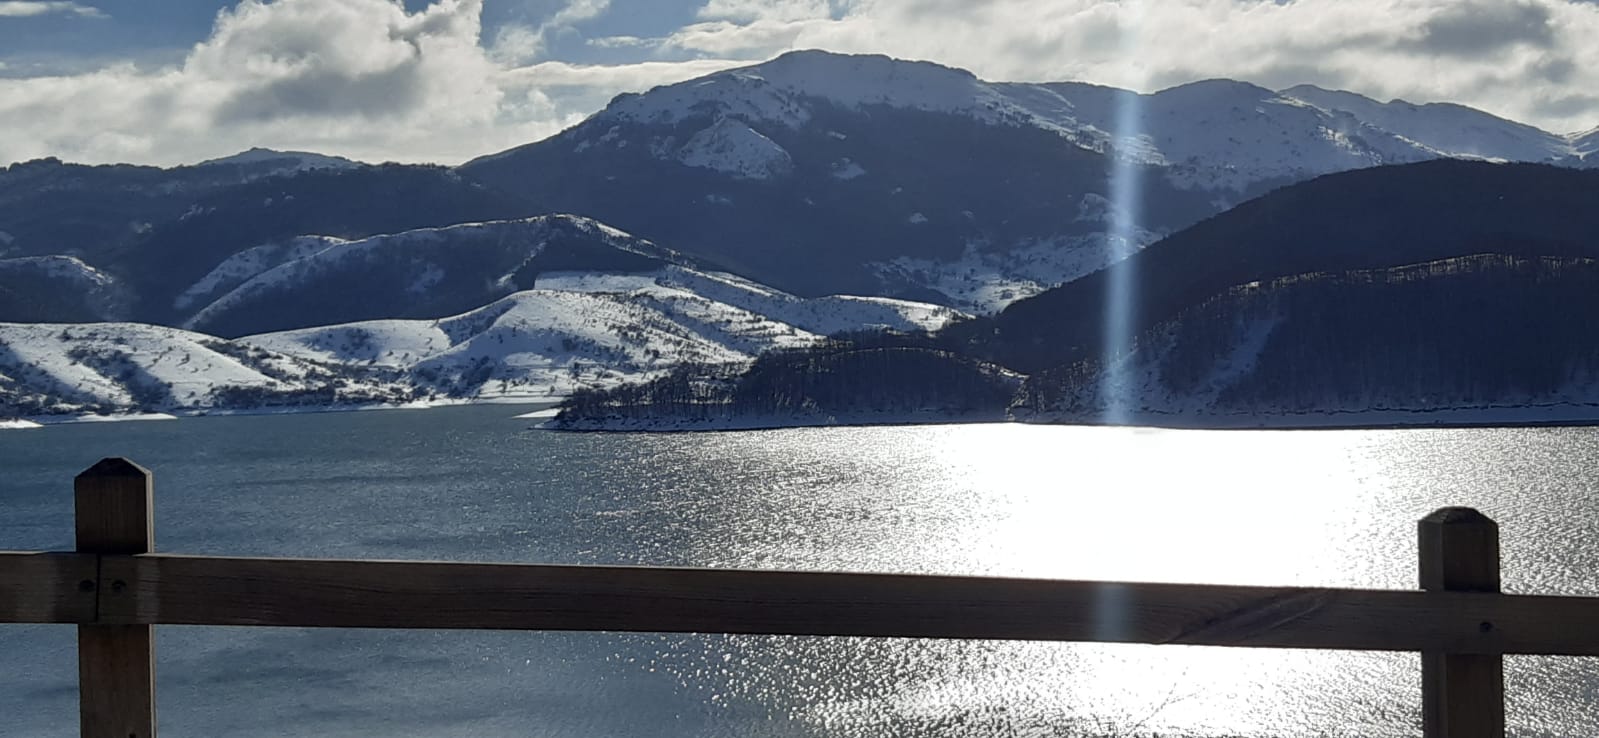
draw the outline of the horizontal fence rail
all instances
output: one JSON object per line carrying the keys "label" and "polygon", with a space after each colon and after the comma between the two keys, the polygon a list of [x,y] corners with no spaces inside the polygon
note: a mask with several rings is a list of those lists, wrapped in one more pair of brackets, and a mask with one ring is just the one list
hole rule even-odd
{"label": "horizontal fence rail", "polygon": [[[1599,598],[1522,596],[1486,593],[1142,583],[886,574],[513,564],[205,557],[160,554],[117,556],[0,553],[0,583],[30,569],[45,579],[20,590],[17,611],[0,610],[0,621],[75,624],[676,632],[1101,642],[1385,651],[1443,651],[1465,654],[1522,654],[1599,655]],[[98,614],[82,583],[88,578],[100,593]]]}
{"label": "horizontal fence rail", "polygon": [[634,567],[188,556],[153,553],[150,475],[127,460],[106,459],[76,478],[77,553],[0,552],[0,623],[53,623],[79,626],[81,735],[94,738],[154,738],[155,729],[152,625],[674,632],[1099,642],[1421,652],[1424,731],[1426,738],[1474,738],[1504,735],[1502,654],[1599,655],[1599,598],[1500,594],[1497,525],[1473,510],[1446,507],[1418,523],[1420,590],[1382,590],[1078,581],[956,576]]}

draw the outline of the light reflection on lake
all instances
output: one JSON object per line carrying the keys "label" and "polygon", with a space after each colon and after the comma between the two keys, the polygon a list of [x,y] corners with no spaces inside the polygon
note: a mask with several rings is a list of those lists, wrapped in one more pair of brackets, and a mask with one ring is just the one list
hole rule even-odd
{"label": "light reflection on lake", "polygon": [[[9,479],[0,490],[0,548],[56,548],[70,542],[70,477],[103,454],[128,454],[157,473],[157,544],[162,550],[212,554],[342,556],[924,572],[1100,579],[1409,588],[1415,583],[1415,520],[1441,505],[1475,505],[1502,524],[1507,592],[1599,594],[1599,513],[1588,490],[1599,434],[1585,429],[1262,432],[1189,432],[1002,425],[813,429],[683,435],[566,435],[529,431],[504,407],[223,419],[51,428],[0,434],[0,457]],[[1406,736],[1418,733],[1419,680],[1415,655],[1146,646],[668,635],[389,632],[162,628],[160,692],[164,735],[941,736],[1193,735],[1198,736]],[[0,676],[0,714],[22,714],[30,736],[73,734],[71,629],[0,626],[0,655],[21,667]],[[1599,660],[1515,658],[1508,668],[1513,733],[1531,736],[1599,733]]]}

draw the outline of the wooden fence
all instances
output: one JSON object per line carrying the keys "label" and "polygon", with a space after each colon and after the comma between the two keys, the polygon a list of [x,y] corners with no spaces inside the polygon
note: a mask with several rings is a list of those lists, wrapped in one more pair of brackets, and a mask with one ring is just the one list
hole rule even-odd
{"label": "wooden fence", "polygon": [[1599,655],[1599,598],[1501,595],[1497,524],[1471,509],[1445,508],[1419,521],[1419,591],[1099,582],[911,575],[511,564],[196,557],[154,553],[151,476],[125,459],[105,459],[75,479],[76,551],[0,553],[0,623],[50,623],[78,625],[81,731],[84,738],[153,738],[156,729],[152,625],[249,626],[677,632],[1106,642],[1421,652],[1424,731],[1427,738],[1476,738],[1504,735],[1502,654]]}

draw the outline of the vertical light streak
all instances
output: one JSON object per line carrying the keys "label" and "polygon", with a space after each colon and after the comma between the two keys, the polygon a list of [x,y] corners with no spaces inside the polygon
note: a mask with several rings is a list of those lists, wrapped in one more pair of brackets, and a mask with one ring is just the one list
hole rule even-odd
{"label": "vertical light streak", "polygon": [[[1135,91],[1117,97],[1112,136],[1113,146],[1108,191],[1112,205],[1107,243],[1110,260],[1104,317],[1104,334],[1100,391],[1104,408],[1101,422],[1119,425],[1131,424],[1135,397],[1129,372],[1135,327],[1133,310],[1139,283],[1131,262],[1125,262],[1138,248],[1138,228],[1142,204],[1142,168],[1134,155],[1141,145],[1144,98]],[[1143,0],[1125,0],[1121,5],[1121,55],[1131,87],[1142,87],[1143,77],[1139,28],[1143,14]]]}

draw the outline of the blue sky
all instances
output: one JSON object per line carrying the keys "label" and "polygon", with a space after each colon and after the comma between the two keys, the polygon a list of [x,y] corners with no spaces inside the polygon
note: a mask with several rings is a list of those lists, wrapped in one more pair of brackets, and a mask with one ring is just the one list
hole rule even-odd
{"label": "blue sky", "polygon": [[[7,63],[4,75],[17,76],[84,70],[95,65],[131,59],[149,64],[180,63],[192,46],[208,38],[219,11],[237,4],[223,0],[91,0],[69,4],[79,9],[42,9],[34,15],[5,17],[0,22],[0,60]],[[616,63],[641,58],[640,52],[599,47],[585,43],[586,39],[621,36],[662,37],[692,22],[703,3],[690,0],[612,0],[606,11],[550,39],[550,56],[578,63]],[[562,0],[485,0],[482,13],[483,37],[492,40],[500,30],[509,26],[535,26],[548,21],[570,4]],[[431,4],[428,0],[406,0],[402,4],[408,11],[419,12]]]}
{"label": "blue sky", "polygon": [[599,109],[611,96],[766,59],[796,47],[883,54],[963,66],[990,80],[1082,80],[1149,90],[1203,78],[1230,77],[1278,88],[1304,83],[1354,90],[1377,98],[1460,102],[1559,132],[1591,129],[1599,120],[1599,4],[1578,0],[214,0],[0,0],[0,164],[49,154],[80,162],[190,163],[256,145],[315,150],[373,160],[456,162],[549,135]]}

